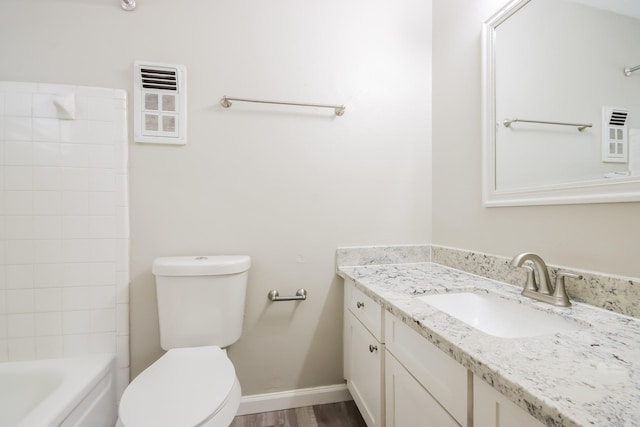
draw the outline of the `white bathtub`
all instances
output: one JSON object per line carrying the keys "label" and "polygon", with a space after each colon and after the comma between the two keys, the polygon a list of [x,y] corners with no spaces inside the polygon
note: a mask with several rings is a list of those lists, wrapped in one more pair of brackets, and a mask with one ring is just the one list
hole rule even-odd
{"label": "white bathtub", "polygon": [[114,427],[116,419],[116,408],[114,378],[114,355],[98,355],[74,359],[58,359],[0,363],[0,427],[56,427],[60,426],[97,427]]}

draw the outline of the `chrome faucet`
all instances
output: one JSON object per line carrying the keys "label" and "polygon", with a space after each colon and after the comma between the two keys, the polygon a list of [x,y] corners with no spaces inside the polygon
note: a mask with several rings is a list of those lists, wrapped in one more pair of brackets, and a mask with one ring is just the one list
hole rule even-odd
{"label": "chrome faucet", "polygon": [[[583,276],[571,273],[559,271],[556,276],[556,282],[553,290],[550,289],[550,279],[547,266],[543,260],[539,255],[530,252],[526,252],[515,256],[510,263],[514,267],[523,267],[527,269],[527,282],[521,294],[530,298],[557,306],[564,307],[570,307],[571,303],[566,292],[565,281],[567,277],[581,280]],[[533,267],[524,264],[528,261],[532,263]]]}

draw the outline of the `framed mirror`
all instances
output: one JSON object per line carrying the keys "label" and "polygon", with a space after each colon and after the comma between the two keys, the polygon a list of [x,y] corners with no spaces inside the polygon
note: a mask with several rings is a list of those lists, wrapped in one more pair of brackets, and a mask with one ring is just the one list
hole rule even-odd
{"label": "framed mirror", "polygon": [[507,206],[640,201],[640,62],[640,1],[612,0],[513,0],[485,22],[483,31],[483,201],[485,206]]}

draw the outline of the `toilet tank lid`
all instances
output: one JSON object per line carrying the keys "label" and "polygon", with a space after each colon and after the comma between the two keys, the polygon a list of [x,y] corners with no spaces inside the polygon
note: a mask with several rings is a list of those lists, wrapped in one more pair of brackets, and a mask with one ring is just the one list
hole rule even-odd
{"label": "toilet tank lid", "polygon": [[157,276],[197,276],[222,275],[240,273],[249,270],[250,266],[250,256],[180,256],[178,257],[164,257],[155,259],[152,266],[152,273]]}

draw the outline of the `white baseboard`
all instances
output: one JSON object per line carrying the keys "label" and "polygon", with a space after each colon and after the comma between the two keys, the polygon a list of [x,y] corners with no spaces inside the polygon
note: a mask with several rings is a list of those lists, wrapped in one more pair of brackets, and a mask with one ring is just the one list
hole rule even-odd
{"label": "white baseboard", "polygon": [[345,384],[335,385],[285,391],[245,396],[241,398],[240,406],[237,415],[242,415],[274,411],[314,405],[340,402],[344,401],[353,400]]}

